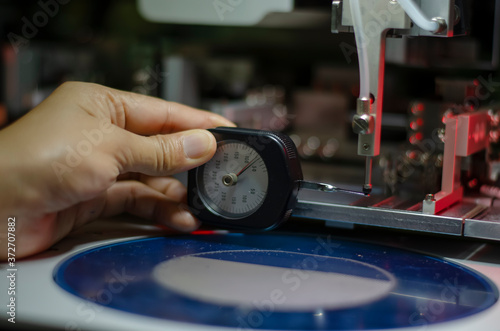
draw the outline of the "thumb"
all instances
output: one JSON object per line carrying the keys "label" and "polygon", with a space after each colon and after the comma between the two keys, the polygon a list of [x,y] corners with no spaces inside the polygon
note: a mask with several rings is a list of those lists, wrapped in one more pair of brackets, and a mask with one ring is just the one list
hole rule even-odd
{"label": "thumb", "polygon": [[164,135],[159,135],[146,137],[137,135],[127,131],[124,131],[127,136],[120,144],[118,159],[121,164],[121,173],[132,172],[138,172],[153,176],[165,176],[185,171],[203,164],[210,160],[213,156],[216,150],[216,138],[207,130],[196,129]]}

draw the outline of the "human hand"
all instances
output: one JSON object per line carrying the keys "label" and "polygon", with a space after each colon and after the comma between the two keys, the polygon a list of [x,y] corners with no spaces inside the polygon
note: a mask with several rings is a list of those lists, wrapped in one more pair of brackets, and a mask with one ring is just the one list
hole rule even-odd
{"label": "human hand", "polygon": [[193,168],[206,162],[215,154],[216,142],[212,134],[203,129],[219,126],[233,126],[234,124],[220,116],[156,98],[120,91],[90,83],[69,82],[64,84],[38,106],[22,118],[0,132],[0,218],[0,259],[5,260],[7,252],[7,222],[9,217],[16,217],[16,259],[43,251],[61,239],[74,229],[99,217],[107,217],[125,212],[149,219],[182,231],[192,231],[198,226],[198,222],[183,205],[186,201],[186,189],[179,181],[167,176]]}

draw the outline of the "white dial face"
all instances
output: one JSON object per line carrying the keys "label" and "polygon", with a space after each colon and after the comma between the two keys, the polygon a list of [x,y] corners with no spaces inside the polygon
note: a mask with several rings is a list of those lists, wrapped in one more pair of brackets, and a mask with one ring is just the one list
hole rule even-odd
{"label": "white dial face", "polygon": [[240,141],[232,140],[219,142],[217,150],[213,158],[198,170],[197,178],[201,198],[207,207],[221,216],[232,219],[237,219],[247,217],[256,211],[262,204],[267,194],[268,182],[268,172],[265,163],[257,151],[248,145]]}

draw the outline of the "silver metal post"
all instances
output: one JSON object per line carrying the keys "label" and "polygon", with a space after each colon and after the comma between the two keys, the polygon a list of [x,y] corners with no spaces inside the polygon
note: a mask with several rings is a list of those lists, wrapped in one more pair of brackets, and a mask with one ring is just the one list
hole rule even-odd
{"label": "silver metal post", "polygon": [[372,189],[372,174],[373,158],[369,156],[366,157],[365,170],[365,182],[363,186],[363,192],[365,195],[369,195],[371,193]]}

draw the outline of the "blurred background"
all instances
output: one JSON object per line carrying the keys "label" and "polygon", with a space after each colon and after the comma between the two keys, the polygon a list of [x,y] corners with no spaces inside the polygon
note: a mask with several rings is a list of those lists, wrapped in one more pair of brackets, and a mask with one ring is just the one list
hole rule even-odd
{"label": "blurred background", "polygon": [[[0,28],[2,39],[0,98],[0,127],[9,125],[38,104],[64,81],[73,80],[92,82],[183,103],[223,114],[243,127],[283,131],[290,135],[296,144],[303,162],[305,177],[314,180],[350,182],[361,185],[364,159],[356,155],[357,137],[352,131],[351,122],[359,89],[358,67],[353,33],[331,34],[331,0],[287,0],[291,6],[286,13],[265,14],[254,22],[238,22],[239,18],[252,16],[249,0],[207,0],[208,8],[192,7],[188,13],[179,1],[163,1],[163,6],[152,0],[70,0],[10,1],[0,0]],[[471,15],[466,20],[469,34],[454,38],[392,38],[388,40],[381,155],[376,162],[374,181],[381,189],[394,194],[406,186],[412,194],[431,191],[438,186],[442,152],[439,147],[427,152],[424,144],[443,128],[442,117],[484,107],[492,107],[492,117],[496,116],[495,100],[500,100],[500,73],[498,67],[500,59],[500,0],[481,0],[468,3]],[[466,178],[468,182],[479,176],[472,174]],[[404,173],[408,165],[412,166],[411,174]],[[189,13],[196,13],[199,17],[189,18]]]}

